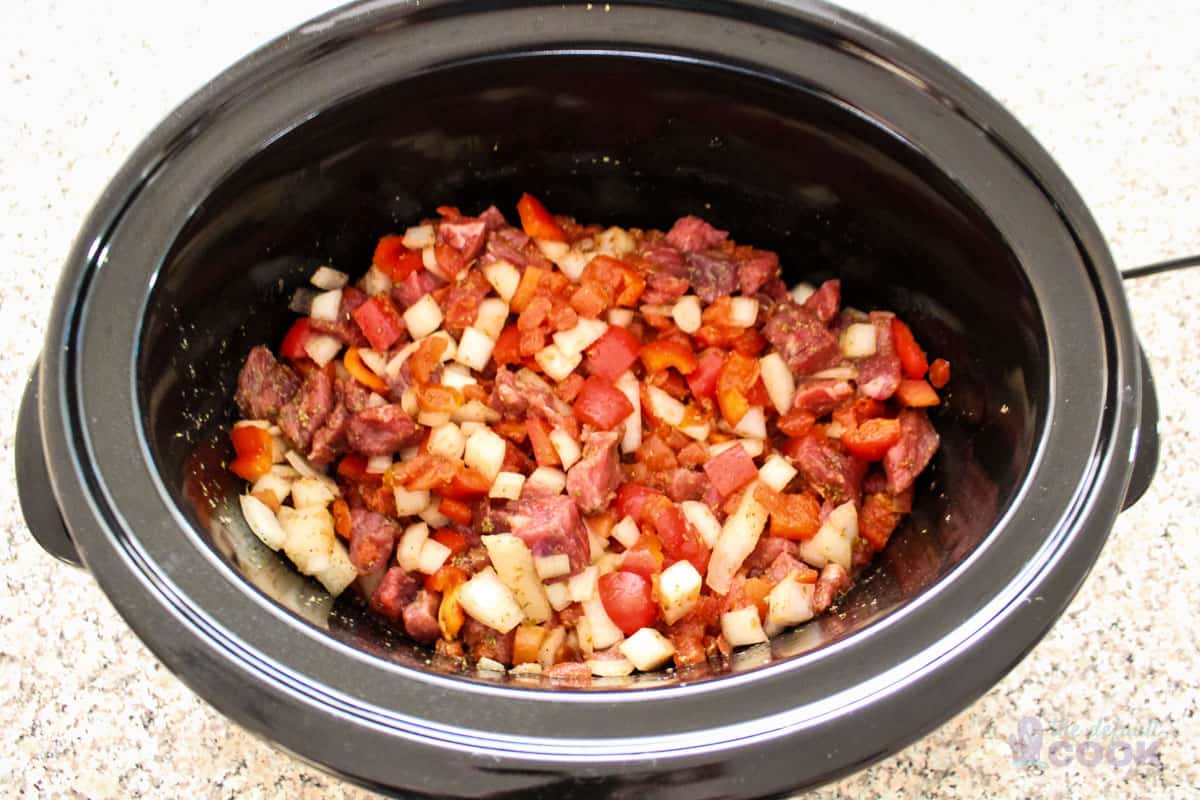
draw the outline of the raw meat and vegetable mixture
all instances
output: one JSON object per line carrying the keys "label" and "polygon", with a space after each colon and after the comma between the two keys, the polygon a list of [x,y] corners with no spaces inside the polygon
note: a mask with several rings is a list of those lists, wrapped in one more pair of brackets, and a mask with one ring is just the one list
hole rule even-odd
{"label": "raw meat and vegetable mixture", "polygon": [[290,303],[299,316],[276,351],[255,346],[241,370],[236,399],[243,418],[232,430],[234,473],[251,483],[240,504],[254,534],[336,595],[352,588],[378,616],[419,642],[483,668],[539,672],[570,682],[701,663],[825,613],[911,509],[914,482],[940,444],[924,409],[938,405],[950,368],[941,358],[930,364],[906,324],[889,311],[862,312],[842,305],[838,280],[787,288],[776,254],[738,244],[698,217],[681,217],[668,232],[579,225],[524,195],[516,228],[493,206],[474,218],[442,206],[439,218],[380,239],[370,269],[354,284],[345,272],[320,266]]}

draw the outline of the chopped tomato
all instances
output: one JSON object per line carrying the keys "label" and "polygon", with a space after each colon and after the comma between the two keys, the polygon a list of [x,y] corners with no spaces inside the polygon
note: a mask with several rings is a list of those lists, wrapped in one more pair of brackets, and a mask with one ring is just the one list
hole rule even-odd
{"label": "chopped tomato", "polygon": [[624,483],[619,487],[615,501],[615,507],[618,518],[630,517],[635,521],[640,521],[642,512],[648,501],[657,497],[666,497],[663,493],[649,487],[635,483]]}
{"label": "chopped tomato", "polygon": [[454,522],[461,525],[469,525],[473,516],[471,507],[465,503],[448,497],[443,497],[438,507],[438,511]]}
{"label": "chopped tomato", "polygon": [[821,505],[815,495],[809,492],[798,494],[779,494],[771,509],[770,535],[792,540],[808,540],[817,533],[821,525],[820,516]]}
{"label": "chopped tomato", "polygon": [[747,578],[741,587],[741,600],[740,607],[754,606],[758,612],[760,617],[765,617],[767,610],[767,597],[773,587],[770,581],[761,577]]}
{"label": "chopped tomato", "polygon": [[586,380],[577,397],[573,406],[577,419],[605,430],[610,430],[631,415],[634,410],[632,405],[626,396],[609,382],[597,376],[591,376]]}
{"label": "chopped tomato", "polygon": [[562,229],[542,203],[530,194],[524,193],[518,202],[517,209],[524,232],[534,238],[555,241],[566,241],[566,235]]}
{"label": "chopped tomato", "polygon": [[522,356],[520,348],[521,331],[516,324],[510,324],[503,329],[496,341],[492,354],[492,358],[497,367],[512,364],[522,363]]}
{"label": "chopped tomato", "polygon": [[680,507],[665,500],[656,501],[652,521],[664,554],[671,563],[682,560],[687,560],[702,574],[706,573],[709,551],[696,530],[689,525]]}
{"label": "chopped tomato", "polygon": [[343,359],[343,363],[350,375],[359,383],[377,393],[386,395],[388,387],[385,381],[369,369],[362,361],[358,348],[350,347],[346,352]]}
{"label": "chopped tomato", "polygon": [[755,359],[735,351],[727,358],[720,371],[717,382],[717,401],[723,415],[728,423],[736,426],[750,409],[748,396],[759,376],[759,362]]}
{"label": "chopped tomato", "polygon": [[351,313],[356,323],[373,348],[378,351],[386,351],[404,332],[405,328],[403,318],[388,296],[380,294],[369,298]]}
{"label": "chopped tomato", "polygon": [[939,389],[944,388],[948,383],[950,379],[950,365],[948,361],[939,357],[930,365],[929,370],[928,379],[934,388]]}
{"label": "chopped tomato", "polygon": [[[466,571],[454,565],[446,563],[434,573],[425,578],[424,585],[427,590],[444,593],[466,582],[469,577]],[[437,539],[437,533],[433,538]],[[446,531],[438,531],[442,533]]]}
{"label": "chopped tomato", "polygon": [[801,437],[808,433],[814,426],[816,419],[814,415],[802,409],[793,408],[779,418],[777,424],[778,430],[790,437]]}
{"label": "chopped tomato", "polygon": [[445,528],[435,532],[430,538],[447,547],[451,552],[451,556],[457,555],[467,548],[467,544],[466,537],[461,533],[452,529]]}
{"label": "chopped tomato", "polygon": [[351,482],[360,482],[369,478],[370,474],[366,472],[366,460],[363,456],[351,453],[343,457],[339,463],[336,470],[339,476]]}
{"label": "chopped tomato", "polygon": [[311,334],[310,322],[307,316],[296,320],[285,336],[280,348],[280,356],[290,359],[300,359],[308,357],[304,348]]}
{"label": "chopped tomato", "polygon": [[534,297],[539,283],[546,271],[540,268],[531,265],[526,267],[519,283],[510,301],[510,308],[515,312],[519,313],[524,312]]}
{"label": "chopped tomato", "polygon": [[716,395],[718,377],[725,360],[725,354],[717,349],[710,349],[702,353],[698,359],[696,369],[687,375],[687,383],[694,397],[699,398],[712,398]]}
{"label": "chopped tomato", "polygon": [[490,489],[490,483],[483,474],[474,469],[461,464],[448,484],[436,490],[439,495],[443,497],[461,501],[466,501],[480,498],[486,495]]}
{"label": "chopped tomato", "polygon": [[570,403],[574,401],[582,387],[585,381],[584,377],[577,372],[573,372],[555,386],[555,392],[558,397],[565,402]]}
{"label": "chopped tomato", "polygon": [[426,384],[418,387],[417,392],[417,402],[421,411],[436,413],[453,413],[463,405],[462,393],[453,387],[436,384]]}
{"label": "chopped tomato", "polygon": [[263,428],[252,425],[243,425],[234,428],[231,432],[231,440],[237,456],[229,467],[237,475],[248,481],[255,481],[270,471],[273,463],[273,439],[269,432]]}
{"label": "chopped tomato", "polygon": [[573,292],[570,298],[571,307],[581,316],[593,319],[597,318],[611,305],[613,297],[611,289],[598,281],[590,280],[581,282],[580,286]]}
{"label": "chopped tomato", "polygon": [[732,346],[735,351],[750,357],[757,357],[765,348],[767,343],[764,337],[755,328],[749,328],[734,339]]}
{"label": "chopped tomato", "polygon": [[587,365],[590,374],[613,382],[637,361],[641,344],[636,337],[622,326],[613,325],[587,349],[588,358]]}
{"label": "chopped tomato", "polygon": [[883,550],[903,515],[894,510],[889,496],[883,493],[874,493],[866,497],[859,513],[858,524],[859,533],[871,546],[874,551]]}
{"label": "chopped tomato", "polygon": [[399,485],[413,491],[428,490],[445,486],[453,480],[460,463],[445,456],[426,453],[421,453],[415,457],[393,464],[390,470],[392,486]]}
{"label": "chopped tomato", "polygon": [[764,383],[760,377],[754,384],[747,396],[748,401],[754,406],[759,406],[765,408],[771,407],[771,402]]}
{"label": "chopped tomato", "polygon": [[616,626],[626,635],[631,635],[641,628],[651,626],[657,614],[657,607],[653,598],[653,590],[651,582],[639,574],[627,571],[616,571],[599,577],[599,595],[605,610]]}
{"label": "chopped tomato", "polygon": [[903,370],[906,377],[914,380],[924,378],[928,368],[926,355],[917,343],[909,327],[898,318],[893,318],[891,323],[893,342]]}
{"label": "chopped tomato", "polygon": [[349,540],[351,535],[352,524],[350,512],[347,504],[345,500],[339,497],[334,500],[331,505],[331,512],[334,519],[334,525],[336,534],[344,539]]}
{"label": "chopped tomato", "polygon": [[378,243],[373,256],[373,265],[395,282],[401,281],[417,270],[423,267],[422,252],[408,249],[403,243],[403,236],[395,235],[381,237]]}
{"label": "chopped tomato", "polygon": [[620,570],[636,573],[651,581],[654,575],[662,571],[662,561],[661,554],[657,557],[650,550],[638,547],[627,551],[621,557]]}
{"label": "chopped tomato", "polygon": [[878,400],[866,397],[859,397],[853,401],[853,407],[856,420],[856,424],[866,421],[866,420],[883,416],[886,410],[884,404]]}
{"label": "chopped tomato", "polygon": [[530,441],[538,466],[557,466],[560,461],[557,451],[552,445],[546,425],[541,419],[535,416],[529,416],[526,421],[526,427]]}
{"label": "chopped tomato", "polygon": [[872,461],[881,459],[900,438],[900,422],[896,419],[873,418],[865,421],[856,428],[844,432],[841,441],[849,453],[865,460]]}
{"label": "chopped tomato", "polygon": [[895,394],[896,398],[905,406],[916,408],[931,407],[938,405],[941,401],[935,390],[925,380],[902,380]]}
{"label": "chopped tomato", "polygon": [[639,355],[647,370],[656,372],[672,368],[676,369],[681,375],[688,375],[698,367],[698,361],[691,348],[677,341],[666,339],[659,339],[641,347]]}
{"label": "chopped tomato", "polygon": [[441,357],[447,346],[445,337],[435,337],[431,336],[424,339],[409,358],[408,362],[414,383],[419,386],[430,383],[434,371],[441,363]]}
{"label": "chopped tomato", "polygon": [[727,448],[706,463],[703,468],[715,488],[726,498],[749,483],[757,477],[757,467],[739,442]]}

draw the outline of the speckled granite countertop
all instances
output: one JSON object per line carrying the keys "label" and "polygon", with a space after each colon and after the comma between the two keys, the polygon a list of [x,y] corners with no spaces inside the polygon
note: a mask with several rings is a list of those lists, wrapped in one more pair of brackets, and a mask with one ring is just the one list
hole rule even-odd
{"label": "speckled granite countertop", "polygon": [[[36,354],[62,258],[87,209],[130,150],[156,121],[206,79],[261,42],[322,10],[320,0],[115,3],[9,1],[0,15],[0,426],[0,736],[0,795],[29,797],[364,798],[369,795],[298,762],[232,726],[164,670],[126,628],[86,573],[56,563],[31,541],[18,509],[13,476],[12,425],[25,376]],[[893,757],[815,793],[819,797],[1103,797],[1200,796],[1197,702],[1200,675],[1195,608],[1200,607],[1200,428],[1200,271],[1142,279],[1128,288],[1139,333],[1152,358],[1162,410],[1163,459],[1154,485],[1138,506],[1121,517],[1096,567],[1070,608],[1042,643],[999,685],[945,726]],[[1121,266],[1200,252],[1200,7],[1189,0],[1066,2],[930,2],[919,4],[864,0],[847,4],[913,37],[965,71],[1009,106],[1056,156],[1093,209]],[[1081,742],[1157,744],[1158,763],[1016,767],[1006,740],[1026,716],[1042,721],[1048,742],[1064,739],[1086,762],[1095,749]]]}

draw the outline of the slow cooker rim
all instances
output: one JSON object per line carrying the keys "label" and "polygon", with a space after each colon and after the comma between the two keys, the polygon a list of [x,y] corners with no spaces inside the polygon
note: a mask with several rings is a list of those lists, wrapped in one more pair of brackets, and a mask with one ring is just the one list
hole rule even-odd
{"label": "slow cooker rim", "polygon": [[[82,257],[83,253],[77,252],[81,249],[87,249],[94,242],[104,241],[106,237],[88,237],[88,229],[95,231],[101,229],[108,228],[118,222],[120,214],[133,202],[133,198],[129,198],[114,210],[114,195],[121,194],[115,190],[125,182],[121,178],[129,179],[133,176],[142,177],[143,170],[137,168],[139,161],[139,156],[145,156],[155,149],[152,145],[156,142],[154,134],[145,144],[134,156],[127,167],[111,186],[109,191],[97,206],[98,212],[106,208],[109,213],[101,213],[99,218],[93,217],[89,222],[88,228],[80,239],[70,264],[73,266],[77,265],[73,279],[65,279],[61,285],[59,296],[56,300],[55,309],[56,328],[65,332],[67,325],[67,321],[62,313],[65,309],[64,303],[69,306],[71,296],[74,296],[74,287],[82,293],[83,289],[81,285],[82,280],[91,277],[86,274],[87,268],[95,263],[94,258],[102,254],[96,252],[88,253],[86,258]],[[59,373],[66,368],[66,359],[59,357],[59,353],[49,348],[47,354],[47,367],[42,370],[43,389],[52,389],[47,384],[57,380],[59,386],[64,386],[69,382],[65,374]],[[1100,242],[1100,261],[1108,261],[1109,271],[1115,275],[1115,270],[1111,270],[1111,263],[1107,257],[1107,252],[1103,249],[1102,240],[1098,240],[1098,233],[1094,231],[1094,226],[1084,209],[1082,213],[1084,218],[1082,222],[1085,230],[1080,238],[1085,242],[1090,238],[1095,243]],[[1117,317],[1108,330],[1109,335],[1116,337],[1117,350],[1120,351],[1120,338],[1130,338],[1131,334],[1127,337],[1122,337],[1121,334],[1128,331],[1127,326],[1123,332],[1121,322],[1127,323],[1127,320],[1121,320],[1120,317],[1124,316],[1121,304],[1117,303],[1115,312]],[[1099,278],[1100,288],[1099,295],[1103,296],[1108,293],[1102,290],[1109,287],[1104,286],[1106,276],[1104,268],[1090,270],[1094,280]],[[66,413],[67,409],[59,396],[49,391],[43,391],[43,397],[59,399],[60,410]],[[1092,476],[1097,479],[1111,477],[1112,469],[1105,471],[1098,468],[1097,473]],[[163,136],[158,136],[157,141],[161,142],[165,139],[169,142],[177,139],[173,136],[168,136],[160,129],[156,134],[163,133]],[[1093,259],[1097,253],[1081,245],[1081,253],[1090,254]],[[1127,426],[1117,426],[1116,430],[1118,434],[1124,433],[1128,437]],[[94,514],[100,510],[99,504],[92,504],[90,512]],[[72,464],[79,473],[86,473],[86,469],[81,469],[79,463]],[[1106,460],[1109,467],[1113,466],[1110,450],[1109,456]],[[1119,408],[1113,412],[1116,416],[1115,421],[1119,421]],[[140,186],[135,177],[129,185]],[[60,435],[48,436],[48,439],[61,439]],[[1074,226],[1070,226],[1074,235],[1079,235]],[[179,120],[181,115],[173,115],[172,120]],[[78,514],[67,514],[74,519],[78,519]],[[200,106],[199,99],[190,102]],[[228,82],[232,82],[236,79],[231,76]],[[60,444],[59,442],[47,442],[53,445]],[[55,434],[65,435],[65,431],[59,432]],[[1113,370],[1113,376],[1116,377],[1117,370]],[[1076,204],[1082,209],[1081,201]],[[1128,411],[1128,404],[1126,404],[1124,411]],[[44,423],[47,415],[43,413]],[[68,505],[64,502],[64,511]],[[77,309],[80,313],[82,316],[82,309]],[[77,436],[74,441],[80,442]],[[88,548],[84,548],[86,556]],[[1129,401],[1129,395],[1124,398]],[[1097,277],[1096,272],[1102,273]],[[59,482],[56,480],[56,489]],[[60,494],[60,500],[64,499]],[[1081,212],[1077,209],[1076,214]],[[1112,308],[1111,302],[1108,307]],[[1091,227],[1091,231],[1086,229]],[[53,340],[48,338],[48,342]],[[1064,542],[1064,547],[1068,543]]]}

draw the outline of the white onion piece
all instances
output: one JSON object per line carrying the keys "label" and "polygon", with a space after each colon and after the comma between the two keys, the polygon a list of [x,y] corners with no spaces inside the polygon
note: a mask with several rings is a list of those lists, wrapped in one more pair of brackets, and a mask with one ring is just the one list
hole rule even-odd
{"label": "white onion piece", "polygon": [[403,569],[409,572],[415,572],[418,568],[422,549],[429,536],[430,529],[427,523],[421,522],[409,525],[402,534],[397,544],[396,551],[396,561]]}
{"label": "white onion piece", "polygon": [[275,515],[267,505],[251,495],[240,495],[239,500],[243,515],[252,532],[268,547],[273,550],[278,550],[283,546],[286,536],[284,531]]}
{"label": "white onion piece", "polygon": [[752,327],[756,324],[759,306],[758,301],[751,297],[731,297],[729,317],[731,326],[747,328]]}
{"label": "white onion piece", "polygon": [[596,596],[598,589],[599,570],[594,566],[589,566],[576,575],[570,577],[567,583],[568,591],[572,602],[582,603]]}
{"label": "white onion piece", "polygon": [[846,365],[828,368],[809,375],[807,378],[820,379],[856,380],[858,375],[858,368],[852,365]]}
{"label": "white onion piece", "polygon": [[387,362],[386,354],[367,348],[358,348],[358,354],[362,362],[374,373],[378,376],[383,377],[385,373]]}
{"label": "white onion piece", "polygon": [[364,293],[370,296],[389,293],[393,286],[393,281],[387,274],[373,266],[366,271],[361,281],[361,288]]}
{"label": "white onion piece", "polygon": [[765,416],[763,408],[758,406],[751,406],[734,428],[734,432],[743,437],[758,439],[765,439],[767,434]]}
{"label": "white onion piece", "polygon": [[311,507],[325,507],[333,501],[336,495],[335,491],[329,487],[328,479],[308,477],[302,477],[293,483],[291,492],[294,507],[299,509]]}
{"label": "white onion piece", "polygon": [[550,260],[556,263],[567,255],[570,249],[570,245],[564,242],[545,239],[535,238],[535,242],[543,254]]}
{"label": "white onion piece", "polygon": [[477,670],[492,672],[503,672],[508,669],[501,663],[488,657],[480,657],[475,663]]}
{"label": "white onion piece", "polygon": [[516,500],[520,495],[526,480],[525,476],[519,473],[503,471],[498,473],[489,491],[489,497],[500,499]]}
{"label": "white onion piece", "polygon": [[610,325],[615,325],[621,327],[627,327],[633,322],[634,316],[634,310],[626,308],[614,308],[609,311],[608,316],[608,321]]}
{"label": "white onion piece", "polygon": [[563,470],[567,470],[578,461],[581,455],[580,445],[566,431],[556,428],[549,433],[549,439],[561,462]]}
{"label": "white onion piece", "polygon": [[333,269],[327,266],[319,266],[310,279],[310,283],[319,289],[328,290],[336,290],[341,289],[347,285],[349,277],[346,273]]}
{"label": "white onion piece", "polygon": [[403,237],[403,243],[405,247],[411,250],[422,250],[428,247],[433,247],[436,243],[436,233],[432,223],[408,228]]}
{"label": "white onion piece", "polygon": [[498,338],[504,327],[509,314],[509,307],[506,301],[498,298],[485,298],[480,304],[475,322],[474,327],[488,335],[488,337],[494,340]]}
{"label": "white onion piece", "polygon": [[428,490],[407,490],[402,487],[395,487],[394,492],[394,497],[397,509],[397,516],[411,516],[419,514],[430,506],[430,494]]}
{"label": "white onion piece", "polygon": [[569,574],[571,568],[569,556],[564,553],[559,553],[546,556],[539,556],[534,558],[535,568],[540,579],[544,581],[552,580]]}
{"label": "white onion piece", "polygon": [[787,413],[791,408],[795,395],[796,387],[794,377],[786,363],[778,352],[773,352],[760,359],[760,372],[767,394],[776,410],[781,415]]}
{"label": "white onion piece", "polygon": [[591,261],[592,255],[571,249],[558,259],[551,258],[565,275],[573,282],[578,282],[587,265]]}
{"label": "white onion piece", "polygon": [[640,629],[619,645],[619,650],[638,670],[646,672],[658,669],[666,664],[675,653],[674,645],[656,629],[647,627]]}
{"label": "white onion piece", "polygon": [[757,610],[753,605],[727,612],[721,616],[721,627],[723,636],[732,646],[736,647],[760,643],[768,640],[765,632],[762,627]]}
{"label": "white onion piece", "polygon": [[772,454],[758,471],[759,480],[768,487],[778,492],[782,492],[785,488],[797,474],[797,469],[786,460],[777,454]]}
{"label": "white onion piece", "polygon": [[641,411],[640,384],[632,372],[626,371],[615,381],[615,387],[622,392],[633,407],[633,412],[623,421],[624,429],[621,442],[621,452],[626,453],[635,452],[640,446],[642,442],[642,424]]}
{"label": "white onion piece", "polygon": [[286,501],[291,492],[292,480],[282,477],[271,471],[260,477],[252,486],[252,493],[271,492],[280,504]]}
{"label": "white onion piece", "polygon": [[688,522],[695,528],[709,549],[714,547],[721,533],[721,525],[712,510],[707,504],[700,501],[685,501],[680,504],[680,508]]}
{"label": "white onion piece", "polygon": [[431,334],[438,329],[443,320],[443,312],[430,294],[426,294],[406,310],[403,315],[407,329],[414,340],[422,338]]}
{"label": "white onion piece", "polygon": [[417,418],[418,424],[426,427],[433,428],[440,427],[451,422],[452,418],[451,412],[431,411],[418,411]]}
{"label": "white onion piece", "polygon": [[464,611],[479,622],[501,633],[507,633],[524,621],[525,616],[513,593],[500,579],[494,570],[488,567],[478,573],[465,583],[460,586],[456,597]]}
{"label": "white onion piece", "polygon": [[485,266],[482,269],[485,277],[499,296],[506,303],[510,302],[518,287],[521,279],[521,274],[515,266],[508,262],[501,260]]}
{"label": "white onion piece", "polygon": [[693,565],[684,559],[673,564],[662,572],[659,577],[659,600],[664,620],[668,624],[673,624],[689,612],[698,600],[702,587],[702,577]]}
{"label": "white onion piece", "polygon": [[635,664],[626,657],[614,658],[610,656],[605,658],[593,658],[585,661],[594,677],[608,678],[617,678],[631,675],[635,669]]}
{"label": "white onion piece", "polygon": [[825,427],[825,435],[830,438],[840,439],[846,431],[846,429],[841,422],[834,420]]}
{"label": "white onion piece", "polygon": [[491,358],[495,343],[494,339],[486,333],[474,327],[468,327],[462,332],[454,360],[474,370],[481,371],[485,368]]}
{"label": "white onion piece", "polygon": [[802,282],[793,287],[790,291],[791,296],[796,303],[803,305],[816,291],[815,287],[810,284]]}
{"label": "white onion piece", "polygon": [[463,459],[467,466],[481,473],[489,483],[494,482],[501,469],[507,450],[507,446],[505,440],[494,432],[486,428],[481,428],[473,433],[465,443]]}
{"label": "white onion piece", "polygon": [[419,346],[420,342],[414,341],[408,343],[395,354],[387,363],[385,367],[385,376],[394,378],[398,376],[403,365]]}
{"label": "white onion piece", "polygon": [[694,295],[686,295],[677,300],[672,311],[672,318],[678,327],[687,334],[695,334],[702,325],[702,310],[699,298]]}
{"label": "white onion piece", "polygon": [[233,428],[235,429],[245,427],[253,427],[268,431],[269,432],[272,426],[270,422],[266,420],[257,420],[243,419],[234,423]]}
{"label": "white onion piece", "polygon": [[321,334],[309,335],[304,344],[304,351],[317,365],[323,367],[335,358],[342,348],[341,341],[331,336]]}
{"label": "white onion piece", "polygon": [[481,541],[486,549],[490,560],[499,578],[512,592],[526,619],[535,623],[542,623],[549,619],[551,612],[550,605],[538,576],[532,554],[526,544],[514,534],[507,533],[482,536]]}
{"label": "white onion piece", "polygon": [[434,246],[429,246],[422,249],[422,263],[425,269],[443,279],[449,281],[451,276],[446,274],[438,262],[436,255],[436,251]]}
{"label": "white onion piece", "polygon": [[561,469],[545,466],[536,468],[526,479],[526,487],[536,487],[542,494],[557,495],[564,491],[566,484],[566,475]]}
{"label": "white onion piece", "polygon": [[596,341],[607,331],[608,324],[600,320],[580,318],[575,326],[567,330],[556,332],[552,338],[554,343],[566,355],[581,354]]}
{"label": "white onion piece", "polygon": [[814,584],[799,582],[796,572],[792,572],[772,588],[767,598],[768,609],[767,620],[769,625],[784,628],[805,622],[813,618],[814,610],[812,605],[815,588]]}
{"label": "white onion piece", "polygon": [[438,529],[446,527],[451,523],[450,519],[446,516],[431,502],[426,508],[417,515],[422,521],[429,525],[431,529]]}
{"label": "white onion piece", "polygon": [[755,498],[755,483],[751,483],[746,489],[736,510],[728,517],[714,546],[707,573],[706,584],[717,593],[723,595],[728,592],[734,575],[755,547],[767,520],[767,511]]}
{"label": "white onion piece", "polygon": [[646,392],[649,405],[649,410],[652,415],[667,424],[675,426],[679,426],[683,421],[686,411],[685,406],[678,400],[657,386],[646,386]]}
{"label": "white onion piece", "polygon": [[300,509],[283,506],[276,517],[285,533],[283,549],[287,556],[304,575],[315,575],[330,566],[335,539],[333,519],[324,507],[311,507]]}
{"label": "white onion piece", "polygon": [[461,391],[466,386],[476,384],[477,380],[471,373],[469,368],[461,364],[448,364],[443,370],[441,382],[442,385]]}
{"label": "white onion piece", "polygon": [[839,344],[843,355],[848,358],[862,358],[875,354],[877,346],[875,325],[870,323],[853,323],[844,330],[840,338]]}
{"label": "white onion piece", "polygon": [[442,455],[453,460],[460,460],[465,452],[466,438],[458,426],[451,422],[434,429],[429,434],[426,447],[429,453]]}
{"label": "white onion piece", "polygon": [[335,539],[329,565],[325,569],[318,572],[313,576],[320,582],[331,596],[337,598],[358,576],[357,570],[350,560],[345,546]]}
{"label": "white onion piece", "polygon": [[508,674],[516,678],[520,678],[524,677],[529,678],[537,677],[543,675],[543,669],[540,664],[530,662],[517,665],[508,670]]}
{"label": "white onion piece", "polygon": [[293,450],[289,450],[285,455],[286,460],[296,471],[301,476],[312,478],[316,478],[323,477],[323,473],[316,468],[299,453]]}
{"label": "white onion piece", "polygon": [[614,525],[610,532],[610,537],[614,539],[627,549],[631,549],[635,546],[641,535],[637,524],[630,516],[625,516]]}
{"label": "white onion piece", "polygon": [[548,600],[552,608],[556,611],[561,611],[571,604],[572,602],[566,581],[559,581],[547,584],[545,588]]}
{"label": "white onion piece", "polygon": [[832,562],[838,564],[848,571],[851,567],[853,541],[858,535],[858,524],[857,513],[853,502],[847,502],[833,509],[812,539],[800,542],[799,555],[802,560],[815,567],[821,568]]}
{"label": "white onion piece", "polygon": [[[271,467],[270,474],[271,474],[290,481],[300,477],[301,473],[290,465],[290,459],[288,464],[278,464]],[[303,459],[303,457],[296,454],[298,458]]]}
{"label": "white onion piece", "polygon": [[319,293],[313,298],[310,310],[310,318],[321,321],[336,321],[339,315],[342,293],[340,289]]}
{"label": "white onion piece", "polygon": [[439,570],[451,554],[451,549],[445,545],[432,539],[426,539],[421,547],[417,562],[417,572],[431,575]]}
{"label": "white onion piece", "polygon": [[469,400],[452,413],[451,419],[465,428],[466,423],[475,423],[480,424],[494,422],[500,419],[500,413],[478,400]]}
{"label": "white onion piece", "polygon": [[625,637],[608,615],[599,596],[594,595],[582,603],[583,609],[591,630],[591,638],[593,647],[598,650],[603,650],[616,644]]}
{"label": "white onion piece", "polygon": [[561,381],[568,377],[582,361],[582,353],[566,353],[556,344],[550,344],[539,351],[535,355],[535,359],[544,372],[556,381]]}
{"label": "white onion piece", "polygon": [[595,242],[596,252],[618,259],[632,252],[636,246],[634,239],[626,230],[613,226],[598,235]]}

